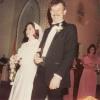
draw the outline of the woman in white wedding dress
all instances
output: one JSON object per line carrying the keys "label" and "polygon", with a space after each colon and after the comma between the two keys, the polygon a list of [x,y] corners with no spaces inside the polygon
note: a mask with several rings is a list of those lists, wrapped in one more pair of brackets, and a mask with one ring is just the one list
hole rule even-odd
{"label": "woman in white wedding dress", "polygon": [[[38,40],[37,37],[39,37],[36,33],[36,29],[37,25],[38,24],[34,23],[31,22],[26,25],[26,30],[25,32],[28,39],[28,41],[22,44],[20,48],[18,50],[17,54],[13,55],[10,59],[12,63],[13,62],[14,63],[19,62],[20,66],[20,67],[17,72],[15,77],[13,85],[11,91],[9,98],[9,100],[31,100],[31,95],[33,87],[34,78],[37,70],[37,66],[35,65],[34,60],[35,55],[38,50],[39,44],[41,39],[39,38]],[[39,34],[40,36],[40,31]]]}

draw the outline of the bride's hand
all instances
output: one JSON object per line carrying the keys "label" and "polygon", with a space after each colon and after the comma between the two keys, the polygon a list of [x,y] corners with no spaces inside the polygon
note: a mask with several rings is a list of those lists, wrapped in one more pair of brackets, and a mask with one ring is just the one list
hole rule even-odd
{"label": "bride's hand", "polygon": [[34,60],[36,64],[39,64],[43,62],[43,58],[38,58]]}

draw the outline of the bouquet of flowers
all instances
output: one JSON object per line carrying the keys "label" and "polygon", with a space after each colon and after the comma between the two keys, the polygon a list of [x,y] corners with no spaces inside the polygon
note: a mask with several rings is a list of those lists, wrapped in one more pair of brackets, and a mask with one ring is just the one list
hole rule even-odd
{"label": "bouquet of flowers", "polygon": [[10,83],[12,86],[13,84],[13,83],[16,73],[16,64],[18,63],[17,59],[17,55],[12,55],[10,58],[9,65],[10,63],[10,74],[9,78],[11,82]]}

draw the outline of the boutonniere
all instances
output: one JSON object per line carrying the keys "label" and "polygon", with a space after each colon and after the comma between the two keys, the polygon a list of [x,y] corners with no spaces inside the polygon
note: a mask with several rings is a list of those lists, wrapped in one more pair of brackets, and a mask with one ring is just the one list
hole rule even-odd
{"label": "boutonniere", "polygon": [[56,32],[61,32],[59,31],[63,30],[63,27],[61,22],[56,28]]}

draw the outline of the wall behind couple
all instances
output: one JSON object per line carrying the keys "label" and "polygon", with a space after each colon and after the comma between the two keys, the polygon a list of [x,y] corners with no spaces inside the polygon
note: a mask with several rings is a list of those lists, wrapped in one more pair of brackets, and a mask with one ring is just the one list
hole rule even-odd
{"label": "wall behind couple", "polygon": [[[39,23],[40,17],[39,6],[37,2],[38,1],[32,0],[21,0],[21,3],[20,0],[13,0],[7,1],[8,0],[4,1],[1,5],[1,8],[0,9],[2,9],[1,12],[3,16],[3,17],[0,18],[1,22],[0,27],[0,34],[2,34],[2,35],[1,39],[3,37],[5,38],[1,40],[0,52],[0,56],[2,54],[6,54],[6,56],[10,56],[13,51],[14,53],[15,48],[20,46],[21,42],[23,38],[23,31],[26,23],[30,21],[37,21],[35,22]],[[16,47],[16,43],[18,44]]]}
{"label": "wall behind couple", "polygon": [[[17,43],[20,45],[23,36],[22,34],[24,26],[27,21],[34,20],[41,25],[43,29],[48,26],[47,13],[48,3],[49,5],[50,0],[12,0],[3,0],[2,4],[1,2],[0,5],[0,43],[0,55],[1,57],[3,53],[4,54],[8,57],[10,56],[14,48],[14,41],[17,33],[18,39]],[[91,2],[87,0],[66,0],[64,1],[68,4],[67,7],[67,14],[65,17],[66,21],[73,23],[74,23],[77,25],[78,33],[78,40],[80,44],[80,55],[81,55],[86,52],[86,49],[90,43],[96,43],[97,38],[100,33],[100,28],[99,30],[100,22],[100,4],[100,0],[91,0]]]}

